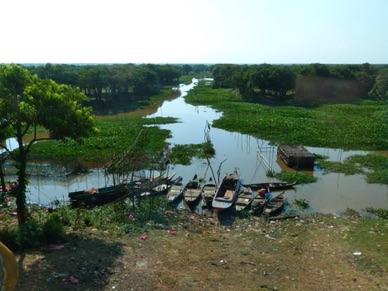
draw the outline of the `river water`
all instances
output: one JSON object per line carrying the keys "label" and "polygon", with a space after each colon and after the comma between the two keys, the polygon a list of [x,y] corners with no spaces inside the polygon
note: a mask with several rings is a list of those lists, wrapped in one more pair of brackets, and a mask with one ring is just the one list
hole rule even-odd
{"label": "river water", "polygon": [[[237,169],[245,183],[276,181],[266,177],[266,170],[271,169],[278,173],[283,170],[292,171],[283,164],[277,157],[276,153],[277,147],[263,140],[247,135],[210,127],[208,134],[216,150],[216,157],[211,160],[210,168],[206,160],[194,160],[191,166],[170,165],[168,170],[182,177],[184,182],[192,178],[195,173],[202,177],[211,177],[212,169],[217,178],[217,171],[220,167],[221,177]],[[308,173],[318,178],[317,183],[297,185],[294,190],[285,191],[289,202],[295,199],[306,199],[310,205],[310,211],[315,211],[323,213],[340,213],[349,208],[359,211],[367,207],[388,208],[388,186],[379,184],[367,184],[364,175],[347,175],[334,173],[325,174],[322,170],[316,168]],[[215,120],[221,117],[222,113],[205,106],[195,106],[185,103],[184,98],[188,91],[193,88],[198,80],[194,79],[191,85],[180,85],[181,96],[137,111],[121,114],[122,116],[133,115],[149,117],[175,117],[179,119],[178,123],[164,125],[160,127],[170,130],[173,137],[167,141],[173,146],[177,144],[202,144],[205,140],[205,129]],[[87,174],[64,178],[30,177],[31,184],[29,190],[28,200],[46,205],[55,199],[67,199],[68,192],[95,187],[101,187],[113,182],[100,170],[96,169]],[[333,161],[341,161],[351,155],[368,153],[363,151],[345,151],[338,149],[317,148],[307,147],[310,152],[327,156]]]}

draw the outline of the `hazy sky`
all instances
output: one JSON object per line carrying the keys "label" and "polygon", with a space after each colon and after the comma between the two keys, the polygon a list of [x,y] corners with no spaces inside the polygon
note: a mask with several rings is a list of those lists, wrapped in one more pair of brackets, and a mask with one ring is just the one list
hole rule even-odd
{"label": "hazy sky", "polygon": [[11,0],[0,0],[0,63],[203,63],[273,63],[373,63],[388,63],[388,0],[185,0]]}

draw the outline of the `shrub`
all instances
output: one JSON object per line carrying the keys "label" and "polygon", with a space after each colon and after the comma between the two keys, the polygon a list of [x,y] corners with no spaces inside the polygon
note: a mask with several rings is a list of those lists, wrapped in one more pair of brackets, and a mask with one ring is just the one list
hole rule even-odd
{"label": "shrub", "polygon": [[61,222],[59,216],[56,214],[54,214],[49,217],[49,219],[42,225],[41,241],[47,243],[62,243],[66,241],[67,240],[67,236],[64,227],[63,223]]}

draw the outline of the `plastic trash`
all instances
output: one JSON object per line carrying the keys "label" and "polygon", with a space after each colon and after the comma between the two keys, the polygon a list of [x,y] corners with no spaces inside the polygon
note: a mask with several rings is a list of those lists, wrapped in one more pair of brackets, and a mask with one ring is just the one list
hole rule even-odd
{"label": "plastic trash", "polygon": [[64,249],[64,245],[60,245],[50,244],[52,245],[48,245],[48,247],[51,251],[52,250],[60,251]]}
{"label": "plastic trash", "polygon": [[79,281],[78,279],[72,276],[71,275],[68,279],[69,282],[73,284],[77,284]]}
{"label": "plastic trash", "polygon": [[147,235],[144,235],[140,236],[141,241],[142,240],[144,240],[148,239],[148,236]]}

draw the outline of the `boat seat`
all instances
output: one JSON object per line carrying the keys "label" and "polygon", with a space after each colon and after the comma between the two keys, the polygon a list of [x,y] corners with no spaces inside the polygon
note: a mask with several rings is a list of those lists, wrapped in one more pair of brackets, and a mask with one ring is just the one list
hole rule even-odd
{"label": "boat seat", "polygon": [[230,190],[228,190],[224,193],[226,194],[222,197],[225,199],[231,200],[233,197],[234,191]]}

